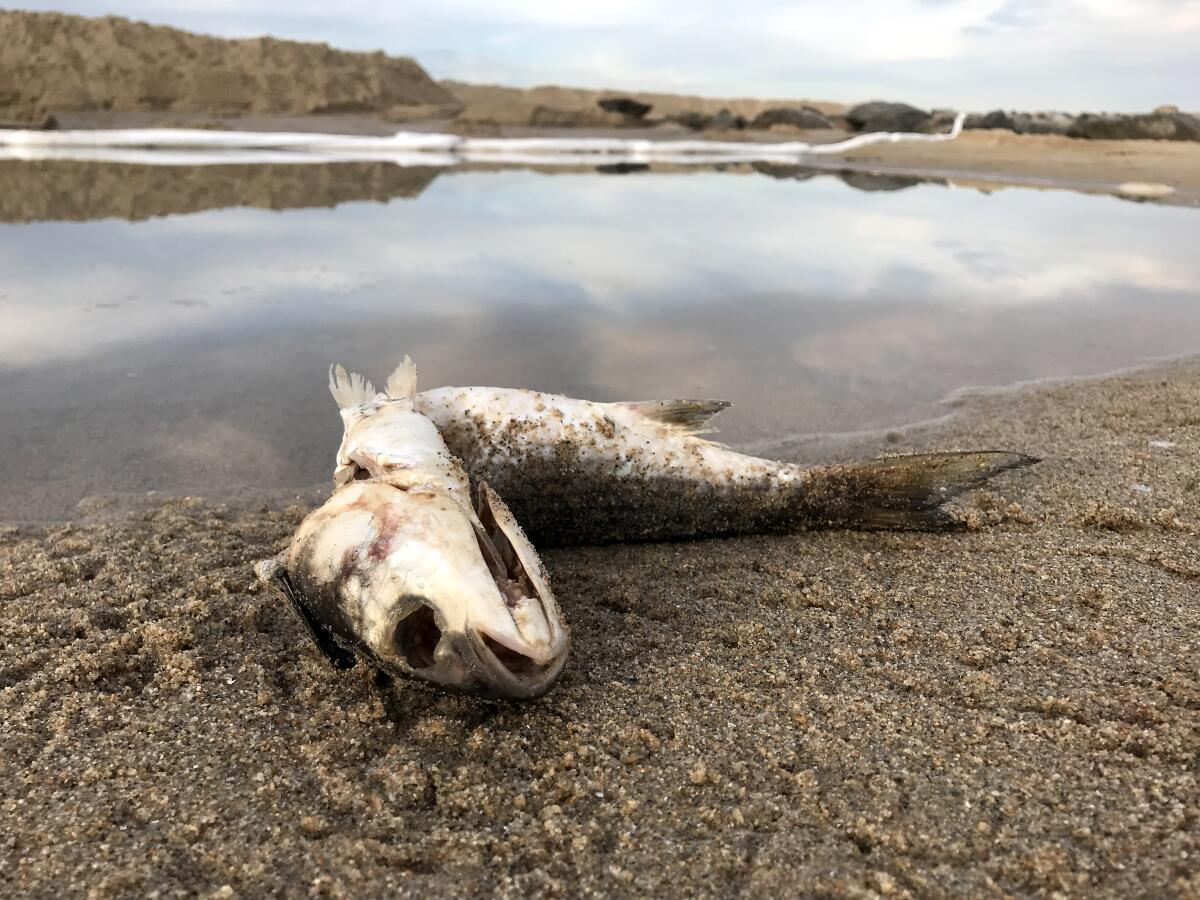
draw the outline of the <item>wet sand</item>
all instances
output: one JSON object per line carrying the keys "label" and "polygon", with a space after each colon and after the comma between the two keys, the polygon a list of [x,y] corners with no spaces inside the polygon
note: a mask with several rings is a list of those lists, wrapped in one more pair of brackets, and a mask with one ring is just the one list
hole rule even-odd
{"label": "wet sand", "polygon": [[1200,889],[1200,602],[1200,481],[1200,360],[1122,376],[970,399],[949,424],[884,437],[871,450],[1006,446],[1043,455],[1039,467],[1010,475],[963,507],[974,529],[950,535],[832,533],[548,551],[544,554],[576,640],[569,671],[557,691],[530,706],[491,705],[373,676],[364,666],[339,674],[322,664],[279,601],[254,587],[248,563],[279,548],[304,507],[240,507],[179,498],[118,515],[96,501],[86,523],[0,529],[0,865],[14,895],[313,896],[415,895],[914,896],[1195,896]]}

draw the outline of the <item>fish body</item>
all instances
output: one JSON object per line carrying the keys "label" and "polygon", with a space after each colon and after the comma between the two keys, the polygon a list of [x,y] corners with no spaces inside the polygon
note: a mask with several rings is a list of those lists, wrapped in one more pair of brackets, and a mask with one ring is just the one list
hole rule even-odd
{"label": "fish body", "polygon": [[259,576],[289,597],[319,647],[339,666],[348,666],[357,655],[394,674],[410,675],[449,687],[513,699],[538,696],[550,688],[564,668],[570,638],[540,559],[505,504],[484,482],[474,487],[430,420],[414,407],[415,369],[407,358],[380,394],[363,378],[337,370],[331,374],[331,389],[340,406],[345,433],[337,455],[332,496],[301,523],[285,552],[258,565]]}
{"label": "fish body", "polygon": [[808,467],[745,455],[706,438],[712,417],[729,405],[721,400],[692,400],[602,403],[527,390],[484,387],[445,387],[417,393],[415,406],[437,426],[447,445],[471,477],[485,481],[504,497],[534,539],[544,545],[675,539],[841,527],[936,530],[955,526],[956,520],[941,507],[948,499],[998,473],[1036,461],[1023,454],[993,451],[902,456],[842,465]]}

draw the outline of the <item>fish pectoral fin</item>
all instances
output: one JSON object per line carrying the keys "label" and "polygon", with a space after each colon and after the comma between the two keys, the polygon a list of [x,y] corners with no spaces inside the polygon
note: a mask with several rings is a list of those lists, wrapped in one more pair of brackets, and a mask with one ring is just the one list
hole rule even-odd
{"label": "fish pectoral fin", "polygon": [[368,402],[374,398],[376,393],[375,389],[371,382],[362,375],[357,373],[348,373],[342,365],[338,364],[330,366],[329,379],[329,389],[340,409],[345,410]]}
{"label": "fish pectoral fin", "polygon": [[631,410],[648,419],[689,434],[713,433],[718,429],[709,427],[713,417],[731,405],[729,401],[714,399],[699,400],[693,399],[677,399],[665,401],[633,401],[614,404]]}
{"label": "fish pectoral fin", "polygon": [[293,611],[301,622],[318,650],[336,670],[346,670],[352,668],[357,662],[354,654],[335,643],[331,636],[325,631],[309,612],[301,594],[292,584],[285,568],[281,565],[267,566],[261,563],[258,568],[260,573],[260,579],[273,587],[288,600]]}
{"label": "fish pectoral fin", "polygon": [[393,399],[406,399],[411,400],[415,397],[417,378],[417,369],[411,358],[406,355],[403,360],[393,372],[386,382],[385,391],[388,396]]}

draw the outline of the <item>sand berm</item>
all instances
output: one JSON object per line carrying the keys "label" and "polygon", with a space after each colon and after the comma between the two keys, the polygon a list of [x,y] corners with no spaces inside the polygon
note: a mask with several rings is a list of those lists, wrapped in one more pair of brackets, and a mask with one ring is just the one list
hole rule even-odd
{"label": "sand berm", "polygon": [[0,12],[0,119],[16,121],[72,110],[184,112],[213,114],[387,112],[397,106],[425,118],[455,111],[461,104],[410,58],[342,51],[323,44],[281,40],[269,37],[227,40],[110,16],[92,19],[54,13]]}

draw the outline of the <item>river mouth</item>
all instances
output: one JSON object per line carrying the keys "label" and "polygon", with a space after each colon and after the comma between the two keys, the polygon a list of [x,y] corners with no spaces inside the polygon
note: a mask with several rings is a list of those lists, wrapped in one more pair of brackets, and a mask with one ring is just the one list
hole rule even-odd
{"label": "river mouth", "polygon": [[721,441],[763,451],[802,435],[886,431],[947,413],[940,400],[964,386],[997,387],[1045,378],[1088,376],[1200,350],[1200,261],[1193,252],[1198,210],[1069,191],[1003,190],[904,173],[739,164],[722,170],[661,167],[583,168],[553,174],[529,169],[445,170],[375,164],[171,167],[69,162],[3,162],[0,173],[0,271],[0,519],[63,519],[87,496],[159,492],[262,496],[327,482],[341,429],[325,378],[333,361],[382,379],[407,352],[418,362],[421,388],[450,384],[520,386],[601,400],[723,398],[734,403],[718,420]]}

